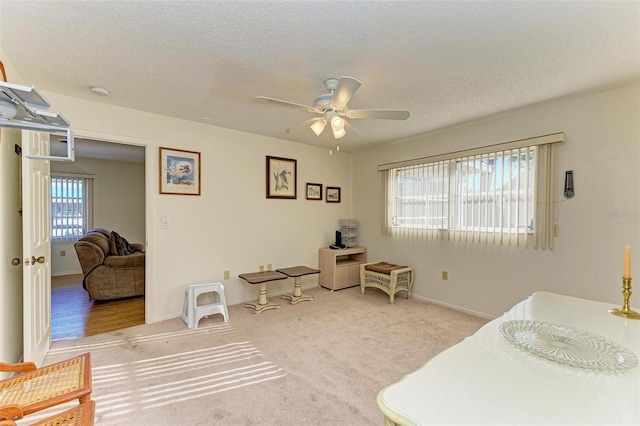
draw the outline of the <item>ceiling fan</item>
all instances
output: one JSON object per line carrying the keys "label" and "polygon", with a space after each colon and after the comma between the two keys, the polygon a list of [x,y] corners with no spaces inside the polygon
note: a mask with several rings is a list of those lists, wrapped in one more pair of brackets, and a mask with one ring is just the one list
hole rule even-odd
{"label": "ceiling fan", "polygon": [[335,139],[339,139],[346,135],[347,130],[357,136],[357,131],[350,125],[346,119],[382,119],[405,120],[410,116],[409,111],[397,110],[371,109],[348,109],[348,103],[361,84],[356,78],[344,76],[339,79],[329,78],[323,83],[329,92],[316,97],[315,106],[310,106],[263,96],[259,96],[253,99],[257,102],[299,110],[321,115],[305,121],[296,127],[287,129],[287,133],[302,127],[309,127],[317,136],[321,135],[328,123]]}

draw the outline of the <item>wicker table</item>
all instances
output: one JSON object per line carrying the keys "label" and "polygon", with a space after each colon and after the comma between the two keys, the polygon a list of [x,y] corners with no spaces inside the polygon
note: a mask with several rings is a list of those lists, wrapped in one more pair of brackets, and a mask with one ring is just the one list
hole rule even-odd
{"label": "wicker table", "polygon": [[265,271],[260,272],[240,274],[239,277],[253,285],[258,284],[260,285],[259,296],[259,300],[256,302],[249,302],[245,304],[245,307],[249,307],[254,309],[256,314],[258,314],[265,310],[280,308],[280,304],[270,303],[267,297],[267,292],[266,283],[269,282],[288,278],[288,276],[282,273],[274,271]]}
{"label": "wicker table", "polygon": [[294,293],[291,295],[283,295],[282,298],[289,300],[291,304],[296,304],[300,301],[309,301],[314,299],[314,296],[303,295],[301,287],[301,277],[305,275],[318,274],[322,271],[304,266],[298,266],[294,267],[277,269],[276,271],[284,274],[290,277],[294,277],[295,281],[294,288]]}

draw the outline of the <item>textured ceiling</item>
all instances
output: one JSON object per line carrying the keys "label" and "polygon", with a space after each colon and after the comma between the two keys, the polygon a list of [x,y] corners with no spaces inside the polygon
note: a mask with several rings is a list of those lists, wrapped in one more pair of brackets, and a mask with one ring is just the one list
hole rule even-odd
{"label": "textured ceiling", "polygon": [[[640,2],[573,2],[299,1],[0,1],[0,42],[27,84],[35,84],[38,89],[303,143],[327,146],[330,142],[328,130],[318,138],[306,127],[289,134],[284,131],[316,115],[310,113],[254,103],[252,98],[261,95],[313,106],[316,96],[325,92],[324,79],[350,75],[363,82],[348,107],[410,110],[409,120],[349,120],[361,136],[342,138],[341,147],[349,151],[384,142],[400,140],[522,106],[638,80],[640,73]],[[91,95],[89,86],[101,86],[112,92],[108,98]]]}

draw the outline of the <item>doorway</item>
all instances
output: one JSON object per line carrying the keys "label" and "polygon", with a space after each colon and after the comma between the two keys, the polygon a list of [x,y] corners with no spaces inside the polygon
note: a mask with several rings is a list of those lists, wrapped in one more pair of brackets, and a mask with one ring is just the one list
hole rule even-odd
{"label": "doorway", "polygon": [[[51,175],[67,173],[93,175],[93,222],[89,227],[114,230],[131,242],[146,244],[146,178],[146,145],[123,143],[111,140],[76,137],[75,142],[75,162],[51,162]],[[53,241],[51,255],[51,342],[76,339],[145,323],[145,296],[105,301],[91,301],[82,284],[83,276],[73,244]],[[64,139],[51,137],[51,155],[57,155],[67,150]]]}

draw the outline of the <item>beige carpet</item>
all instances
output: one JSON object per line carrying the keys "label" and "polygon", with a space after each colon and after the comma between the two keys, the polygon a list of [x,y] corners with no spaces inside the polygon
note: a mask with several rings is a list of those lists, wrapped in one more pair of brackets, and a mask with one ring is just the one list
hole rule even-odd
{"label": "beige carpet", "polygon": [[[96,402],[96,425],[327,425],[383,425],[383,417],[376,405],[376,396],[381,389],[421,366],[435,355],[472,334],[487,320],[398,295],[394,305],[388,304],[388,296],[376,289],[368,289],[365,296],[358,287],[334,292],[321,288],[304,291],[316,299],[292,305],[278,297],[272,297],[271,301],[283,303],[280,309],[266,311],[258,315],[243,305],[229,306],[230,322],[224,323],[220,315],[201,320],[199,330],[189,330],[179,318],[53,345],[44,363],[48,364],[88,351],[92,354],[93,378],[93,398]],[[40,417],[36,415],[29,416],[31,421]]]}

